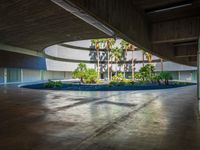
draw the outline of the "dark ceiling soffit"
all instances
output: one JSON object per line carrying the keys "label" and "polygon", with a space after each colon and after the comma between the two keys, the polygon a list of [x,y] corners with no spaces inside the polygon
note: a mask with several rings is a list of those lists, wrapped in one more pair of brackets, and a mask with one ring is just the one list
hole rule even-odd
{"label": "dark ceiling soffit", "polygon": [[145,13],[150,14],[158,13],[163,12],[164,12],[180,8],[186,7],[192,5],[193,0],[185,0],[181,2],[177,2],[175,3],[162,6],[149,9],[145,10]]}
{"label": "dark ceiling soffit", "polygon": [[53,2],[64,9],[77,17],[82,20],[96,28],[101,31],[110,36],[114,36],[115,34],[115,32],[108,27],[104,25],[104,24],[100,22],[90,15],[88,14],[83,10],[78,7],[68,0],[50,0]]}

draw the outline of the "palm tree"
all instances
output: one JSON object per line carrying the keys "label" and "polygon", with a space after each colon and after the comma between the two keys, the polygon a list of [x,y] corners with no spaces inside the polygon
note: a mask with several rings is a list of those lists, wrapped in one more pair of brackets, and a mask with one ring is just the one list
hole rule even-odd
{"label": "palm tree", "polygon": [[142,65],[144,68],[144,61],[145,51],[142,50]]}
{"label": "palm tree", "polygon": [[98,81],[100,77],[100,73],[99,62],[99,54],[100,44],[100,40],[98,39],[93,39],[92,38],[91,43],[95,48],[97,52],[97,77]]}
{"label": "palm tree", "polygon": [[132,79],[134,82],[134,78],[135,68],[135,63],[136,59],[134,59],[134,52],[136,48],[135,46],[131,45],[130,49],[132,50]]}
{"label": "palm tree", "polygon": [[126,64],[125,63],[128,49],[129,47],[129,43],[126,41],[124,40],[123,39],[120,43],[122,49],[126,51],[123,52],[123,58],[124,56],[123,60],[124,58],[124,65],[123,63],[124,67],[124,76],[125,78]]}
{"label": "palm tree", "polygon": [[[116,48],[112,48],[111,51],[111,56],[116,64],[116,67],[117,65],[117,63],[121,60],[122,56],[122,52],[123,50],[117,47]],[[117,67],[116,68],[116,75],[117,73]]]}
{"label": "palm tree", "polygon": [[113,38],[108,38],[104,40],[104,42],[106,46],[105,47],[107,51],[107,66],[108,80],[110,80],[110,51],[115,43],[117,41]]}
{"label": "palm tree", "polygon": [[120,43],[122,49],[125,50],[124,54],[123,58],[124,56],[124,78],[125,76],[126,66],[125,62],[126,60],[127,52],[128,50],[133,48],[134,46],[130,43],[124,40],[123,39]]}
{"label": "palm tree", "polygon": [[150,63],[152,62],[152,54],[151,54],[147,52],[144,53],[144,54],[149,64]]}

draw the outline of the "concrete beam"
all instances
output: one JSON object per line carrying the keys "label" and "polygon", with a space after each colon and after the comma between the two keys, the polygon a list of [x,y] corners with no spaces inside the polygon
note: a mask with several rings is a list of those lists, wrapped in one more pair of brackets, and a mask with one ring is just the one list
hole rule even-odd
{"label": "concrete beam", "polygon": [[41,57],[43,57],[43,53],[41,52],[40,52],[33,50],[22,48],[18,47],[5,44],[1,43],[0,44],[0,51],[6,51],[18,53],[23,54],[34,56]]}
{"label": "concrete beam", "polygon": [[180,19],[173,20],[156,23],[152,24],[152,33],[151,31],[152,42],[153,44],[168,43],[172,43],[190,41],[195,40],[197,41],[200,31],[200,17],[198,16],[194,17],[191,17]]}
{"label": "concrete beam", "polygon": [[197,55],[197,43],[191,44],[190,42],[189,45],[182,45],[184,44],[180,45],[175,45],[174,50],[174,56],[177,57],[196,57]]}
{"label": "concrete beam", "polygon": [[98,20],[102,22],[106,25],[108,26],[117,33],[117,35],[125,39],[134,44],[140,48],[148,50],[149,49],[151,49],[150,39],[148,27],[148,23],[144,16],[144,14],[136,7],[134,5],[131,1],[111,0],[69,0],[73,3],[79,7],[87,12]]}

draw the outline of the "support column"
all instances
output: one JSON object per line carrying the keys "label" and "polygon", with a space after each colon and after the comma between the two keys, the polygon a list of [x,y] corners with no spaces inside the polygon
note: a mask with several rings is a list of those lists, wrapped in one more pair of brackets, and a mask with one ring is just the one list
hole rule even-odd
{"label": "support column", "polygon": [[23,83],[24,82],[23,69],[21,69],[21,82]]}
{"label": "support column", "polygon": [[4,68],[4,84],[7,84],[7,68]]}
{"label": "support column", "polygon": [[198,96],[197,94],[198,100],[198,109],[200,114],[200,37],[199,35],[198,44],[198,53],[197,60],[198,58],[197,64],[198,62],[197,67],[198,65],[197,78],[197,92]]}

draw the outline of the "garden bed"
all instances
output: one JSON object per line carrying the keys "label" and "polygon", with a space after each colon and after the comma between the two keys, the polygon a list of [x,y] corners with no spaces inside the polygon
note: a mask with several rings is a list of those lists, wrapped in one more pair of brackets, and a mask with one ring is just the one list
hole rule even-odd
{"label": "garden bed", "polygon": [[100,84],[81,84],[77,83],[67,84],[63,84],[62,87],[58,87],[50,88],[45,87],[45,83],[36,84],[32,85],[25,85],[20,87],[34,89],[46,90],[44,89],[51,90],[65,90],[82,91],[117,91],[134,90],[148,90],[163,89],[174,88],[186,86],[193,85],[195,85],[195,83],[184,83],[178,82],[180,83],[175,82],[173,83],[168,84],[170,85],[163,85],[165,84],[160,85],[155,83],[156,84],[148,83],[142,84],[136,83],[132,85],[118,85]]}

